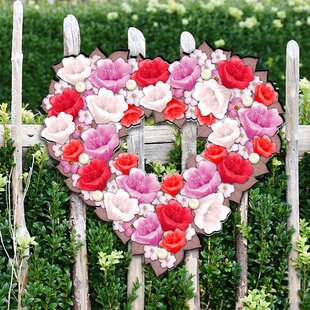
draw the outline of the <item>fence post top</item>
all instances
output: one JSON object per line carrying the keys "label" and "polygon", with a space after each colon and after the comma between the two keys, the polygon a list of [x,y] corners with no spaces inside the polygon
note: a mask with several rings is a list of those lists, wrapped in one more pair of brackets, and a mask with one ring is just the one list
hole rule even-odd
{"label": "fence post top", "polygon": [[140,54],[145,57],[146,49],[145,42],[145,38],[142,32],[138,29],[134,27],[129,27],[128,32],[128,46],[129,52],[131,56],[137,56]]}
{"label": "fence post top", "polygon": [[180,37],[180,44],[182,51],[186,53],[190,53],[194,51],[196,46],[195,40],[193,36],[190,32],[184,31],[182,33]]}
{"label": "fence post top", "polygon": [[22,12],[23,8],[23,5],[21,1],[19,0],[18,0],[14,2],[13,7],[16,12]]}
{"label": "fence post top", "polygon": [[291,58],[297,58],[299,55],[299,47],[298,43],[294,40],[290,40],[287,44],[287,56],[289,56]]}

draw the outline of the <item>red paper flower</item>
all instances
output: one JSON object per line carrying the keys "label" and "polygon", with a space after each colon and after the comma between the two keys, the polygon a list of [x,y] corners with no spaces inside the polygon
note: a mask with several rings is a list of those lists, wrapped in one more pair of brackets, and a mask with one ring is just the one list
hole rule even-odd
{"label": "red paper flower", "polygon": [[139,62],[138,63],[139,70],[133,72],[132,77],[137,83],[143,87],[149,86],[150,85],[154,85],[159,81],[165,82],[168,80],[169,74],[168,70],[169,64],[161,59],[162,58],[158,57],[153,60],[146,59]]}
{"label": "red paper flower", "polygon": [[253,72],[252,67],[245,65],[241,59],[237,56],[233,56],[230,61],[220,61],[218,65],[218,69],[221,80],[223,85],[228,88],[234,88],[243,89],[248,86],[250,82],[254,80],[254,76]]}
{"label": "red paper flower", "polygon": [[267,158],[271,156],[272,154],[276,152],[276,147],[275,143],[273,143],[269,137],[265,135],[266,136],[261,137],[255,136],[254,139],[254,152],[258,154]]}
{"label": "red paper flower", "polygon": [[214,123],[216,119],[212,113],[208,114],[210,115],[204,116],[202,115],[200,109],[197,107],[195,110],[195,115],[197,116],[199,124],[202,126],[203,125],[207,125],[209,128]]}
{"label": "red paper flower", "polygon": [[114,162],[114,166],[124,174],[129,174],[130,169],[133,168],[138,167],[138,165],[139,157],[138,157],[133,153],[120,153],[118,157]]}
{"label": "red paper flower", "polygon": [[173,98],[167,105],[163,112],[164,112],[164,116],[166,120],[172,121],[178,119],[180,119],[184,117],[184,113],[187,107],[185,103],[183,102]]}
{"label": "red paper flower", "polygon": [[111,175],[110,167],[106,165],[106,161],[94,158],[89,164],[79,168],[78,173],[80,177],[77,182],[77,187],[83,190],[92,191],[98,190],[102,191],[105,187],[107,182]]}
{"label": "red paper flower", "polygon": [[184,181],[183,177],[179,174],[177,173],[173,173],[175,174],[167,175],[164,177],[163,178],[161,186],[161,190],[171,195],[172,196],[174,196],[179,193],[179,192],[184,186]]}
{"label": "red paper flower", "polygon": [[213,144],[210,144],[206,145],[206,148],[202,155],[208,160],[216,164],[218,164],[227,154],[227,149],[221,146],[220,146]]}
{"label": "red paper flower", "polygon": [[64,145],[62,149],[63,151],[63,155],[62,153],[61,159],[68,161],[72,161],[77,162],[79,158],[79,156],[83,153],[84,149],[84,148],[80,140],[71,140],[68,144]]}
{"label": "red paper flower", "polygon": [[181,248],[185,246],[186,242],[186,236],[185,232],[180,230],[181,229],[177,229],[174,231],[168,231],[164,233],[163,241],[162,239],[159,244],[159,245],[174,254],[178,252]]}
{"label": "red paper flower", "polygon": [[268,83],[269,84],[258,84],[255,89],[255,101],[262,103],[267,106],[269,106],[273,103],[277,101],[277,94],[274,90],[273,86],[272,85]]}
{"label": "red paper flower", "polygon": [[187,207],[183,207],[180,203],[173,199],[171,199],[167,205],[161,204],[156,207],[156,212],[159,220],[164,231],[175,230],[175,229],[186,230],[191,222],[193,221],[193,218],[191,209]]}
{"label": "red paper flower", "polygon": [[243,159],[240,155],[234,152],[230,152],[232,153],[229,153],[228,157],[223,159],[222,160],[218,165],[218,169],[223,183],[243,183],[247,182],[250,176],[254,171],[251,165],[248,160]]}
{"label": "red paper flower", "polygon": [[120,123],[124,126],[129,127],[132,125],[137,125],[141,123],[141,119],[140,119],[144,114],[143,110],[140,109],[133,105],[129,104],[128,103],[128,108],[124,113],[124,115]]}
{"label": "red paper flower", "polygon": [[73,115],[73,119],[76,119],[78,115],[78,112],[82,109],[83,105],[83,100],[79,93],[76,90],[72,89],[65,89],[62,94],[58,94],[50,98],[50,102],[52,106],[52,108],[48,111],[48,115],[49,117],[54,116],[58,116],[59,113],[63,112],[67,114]]}

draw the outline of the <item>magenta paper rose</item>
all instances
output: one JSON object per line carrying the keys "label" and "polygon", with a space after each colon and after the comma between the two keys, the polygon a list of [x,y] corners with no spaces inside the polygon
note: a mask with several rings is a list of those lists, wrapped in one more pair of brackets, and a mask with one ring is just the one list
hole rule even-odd
{"label": "magenta paper rose", "polygon": [[119,187],[123,189],[129,193],[130,197],[137,198],[139,203],[149,203],[153,201],[157,193],[160,189],[160,185],[155,174],[147,174],[141,170],[133,167],[130,171],[129,175],[123,175],[116,177],[116,181]]}
{"label": "magenta paper rose", "polygon": [[121,58],[120,58],[115,61],[108,59],[102,59],[98,60],[97,64],[97,68],[92,73],[90,80],[93,85],[98,88],[105,88],[114,92],[117,93],[121,88],[125,87],[126,83],[130,78],[130,74],[133,68]]}
{"label": "magenta paper rose", "polygon": [[185,186],[182,191],[182,195],[192,198],[202,198],[215,192],[218,186],[221,182],[220,174],[217,170],[217,166],[213,163],[204,161],[199,161],[197,168],[193,167],[183,172],[183,176],[186,182]]}
{"label": "magenta paper rose", "polygon": [[169,83],[172,87],[181,89],[188,90],[188,91],[193,89],[197,80],[200,76],[201,71],[200,67],[197,62],[197,59],[188,57],[189,56],[184,56],[180,61],[176,61],[169,66],[169,71],[171,75],[170,76]]}
{"label": "magenta paper rose", "polygon": [[114,150],[118,147],[120,141],[119,136],[116,130],[116,126],[112,124],[106,125],[98,125],[96,129],[92,128],[88,129],[87,131],[83,132],[81,136],[84,142],[84,149],[87,154],[92,157],[105,160],[109,160],[113,154]]}
{"label": "magenta paper rose", "polygon": [[279,115],[277,109],[269,109],[264,105],[257,102],[254,102],[251,108],[242,108],[238,110],[238,114],[242,125],[248,137],[252,139],[255,135],[261,137],[265,135],[271,137],[276,134],[278,130],[278,126],[282,124],[283,120]]}
{"label": "magenta paper rose", "polygon": [[154,213],[149,212],[146,216],[147,217],[142,217],[136,220],[133,224],[135,230],[131,237],[132,240],[141,244],[146,244],[154,246],[158,245],[158,244],[162,237],[163,233],[163,231],[159,221],[156,214]]}

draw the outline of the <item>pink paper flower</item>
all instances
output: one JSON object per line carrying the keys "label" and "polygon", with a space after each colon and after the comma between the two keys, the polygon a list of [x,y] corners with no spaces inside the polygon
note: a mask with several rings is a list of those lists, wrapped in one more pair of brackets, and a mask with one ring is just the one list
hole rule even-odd
{"label": "pink paper flower", "polygon": [[147,174],[141,170],[136,168],[131,168],[129,175],[122,175],[117,177],[116,180],[119,187],[124,189],[133,198],[137,198],[140,203],[149,203],[153,201],[157,193],[160,189],[160,185],[155,174]]}
{"label": "pink paper flower", "polygon": [[194,90],[193,94],[193,98],[198,101],[198,106],[203,116],[206,116],[212,113],[217,119],[222,119],[226,113],[229,100],[231,93],[227,88],[219,84],[213,79],[206,81],[197,83]]}
{"label": "pink paper flower", "polygon": [[121,88],[125,87],[126,83],[130,78],[130,74],[132,70],[132,67],[122,59],[120,58],[114,61],[107,59],[101,59],[97,61],[97,69],[93,71],[90,80],[92,84],[98,88],[105,88],[112,91],[113,93],[117,93]]}
{"label": "pink paper flower", "polygon": [[185,55],[180,61],[176,61],[169,66],[170,77],[169,82],[172,87],[186,90],[190,90],[194,87],[197,80],[200,77],[201,69],[197,62],[196,58],[191,58]]}
{"label": "pink paper flower", "polygon": [[134,233],[135,229],[133,224],[136,219],[134,219],[128,222],[124,222],[122,225],[123,228],[126,236],[129,237]]}
{"label": "pink paper flower", "polygon": [[219,62],[227,59],[226,55],[224,54],[223,50],[217,49],[215,51],[211,53],[212,62],[214,63],[218,63]]}
{"label": "pink paper flower", "polygon": [[247,135],[251,139],[255,137],[253,136],[257,136],[261,137],[265,135],[271,137],[277,133],[278,127],[282,124],[283,120],[279,115],[277,109],[269,109],[264,105],[257,102],[254,102],[251,108],[243,108],[238,111],[239,117],[240,117],[240,121]]}
{"label": "pink paper flower", "polygon": [[91,128],[86,131],[82,133],[82,138],[84,142],[84,149],[87,154],[92,157],[105,160],[109,160],[113,154],[114,150],[118,147],[120,141],[116,130],[116,126],[113,124],[109,124],[105,125],[98,125],[96,129]]}
{"label": "pink paper flower", "polygon": [[117,221],[122,221],[127,222],[131,220],[135,217],[135,214],[138,214],[140,210],[137,199],[131,198],[130,199],[129,194],[122,189],[119,189],[116,193],[106,192],[104,194],[104,203],[107,214],[107,216],[110,220]]}
{"label": "pink paper flower", "polygon": [[84,124],[86,123],[80,123],[82,122],[75,121],[75,130],[72,136],[76,139],[80,137],[84,131],[88,130],[90,127],[91,126]]}
{"label": "pink paper flower", "polygon": [[158,247],[152,246],[151,246],[146,245],[145,247],[144,245],[144,254],[145,258],[149,258],[153,261],[158,259],[157,253],[158,249]]}
{"label": "pink paper flower", "polygon": [[70,173],[74,174],[78,172],[77,171],[79,167],[78,163],[76,162],[70,161],[66,161],[62,160],[61,162],[60,160],[60,165],[62,166],[64,174],[65,173]]}
{"label": "pink paper flower", "polygon": [[198,49],[196,49],[192,54],[191,52],[190,57],[196,59],[199,65],[200,66],[204,66],[205,63],[207,59],[207,55],[200,50]]}
{"label": "pink paper flower", "polygon": [[67,114],[63,112],[61,112],[57,117],[55,116],[50,117],[46,119],[45,118],[45,122],[46,128],[43,129],[40,135],[48,140],[61,144],[65,144],[68,140],[70,136],[75,130],[75,124],[74,124],[72,115]]}
{"label": "pink paper flower", "polygon": [[211,128],[213,132],[208,136],[208,140],[213,143],[224,147],[228,149],[229,148],[234,144],[236,139],[240,136],[240,129],[238,121],[228,118],[227,118],[222,121],[219,121],[211,125]]}
{"label": "pink paper flower", "polygon": [[155,213],[148,213],[146,217],[142,217],[136,220],[134,223],[135,230],[131,237],[132,240],[141,244],[145,244],[153,246],[159,245],[158,244],[162,237],[163,231],[161,227],[160,223]]}
{"label": "pink paper flower", "polygon": [[84,80],[90,76],[91,72],[91,60],[83,55],[81,54],[76,57],[70,56],[72,57],[64,58],[62,61],[63,67],[61,68],[57,71],[57,75],[63,80],[74,85],[75,85],[79,82],[84,82]]}
{"label": "pink paper flower", "polygon": [[91,114],[88,110],[80,110],[78,114],[79,116],[78,120],[80,121],[78,122],[85,123],[86,125],[90,125],[92,123],[93,119],[93,118]]}
{"label": "pink paper flower", "polygon": [[232,98],[228,106],[228,112],[229,110],[228,116],[231,118],[236,118],[238,117],[238,113],[237,112],[240,108],[244,107],[240,98]]}
{"label": "pink paper flower", "polygon": [[198,228],[203,229],[206,234],[211,234],[220,231],[222,228],[222,222],[225,221],[230,212],[230,210],[227,206],[223,205],[224,201],[224,197],[222,193],[216,193],[204,198],[200,199],[200,204],[199,208],[195,212],[195,216],[194,221]]}
{"label": "pink paper flower", "polygon": [[210,162],[204,161],[198,162],[198,167],[196,168],[193,167],[183,172],[183,176],[186,182],[185,186],[181,192],[181,194],[191,198],[202,198],[211,194],[215,192],[217,187],[221,182],[220,174],[217,170],[217,166]]}

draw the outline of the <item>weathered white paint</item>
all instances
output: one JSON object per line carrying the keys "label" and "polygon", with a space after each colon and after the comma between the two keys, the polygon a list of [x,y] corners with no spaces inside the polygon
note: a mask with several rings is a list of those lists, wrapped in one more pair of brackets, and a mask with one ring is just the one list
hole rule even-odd
{"label": "weathered white paint", "polygon": [[286,172],[288,177],[287,182],[287,202],[291,205],[292,209],[291,213],[288,219],[287,225],[288,229],[293,227],[295,231],[292,236],[292,243],[293,247],[289,255],[288,270],[289,292],[289,304],[291,310],[295,310],[299,309],[299,297],[298,292],[300,288],[300,281],[297,270],[293,267],[293,260],[297,259],[298,255],[294,248],[298,238],[299,232],[299,184],[298,149],[298,144],[299,136],[298,132],[299,110],[299,45],[293,40],[287,43],[286,68],[286,133],[287,144],[286,151]]}
{"label": "weathered white paint", "polygon": [[[90,308],[88,276],[88,262],[87,255],[86,232],[86,204],[80,199],[78,194],[72,193],[70,195],[70,216],[69,218],[70,228],[74,230],[76,234],[76,241],[83,244],[79,249],[75,257],[75,261],[72,272],[73,280],[73,309],[78,310],[89,310]],[[64,20],[63,26],[64,32],[64,56],[73,55],[78,55],[80,52],[80,31],[78,22],[73,15],[68,15]]]}
{"label": "weathered white paint", "polygon": [[[144,269],[144,255],[136,255],[131,257],[131,261],[128,268],[127,291],[128,294],[131,294],[133,290],[135,281],[139,281],[140,286],[136,292],[138,297],[133,301],[131,306],[133,310],[140,310],[144,309],[145,280]],[[130,129],[128,133],[127,142],[129,152],[134,152],[139,158],[139,168],[144,170],[144,123],[142,120],[142,124],[138,127]],[[129,52],[131,56],[137,56],[140,54],[145,57],[145,39],[141,31],[131,26],[128,30],[128,46]],[[129,241],[128,249],[131,250],[131,244]]]}

